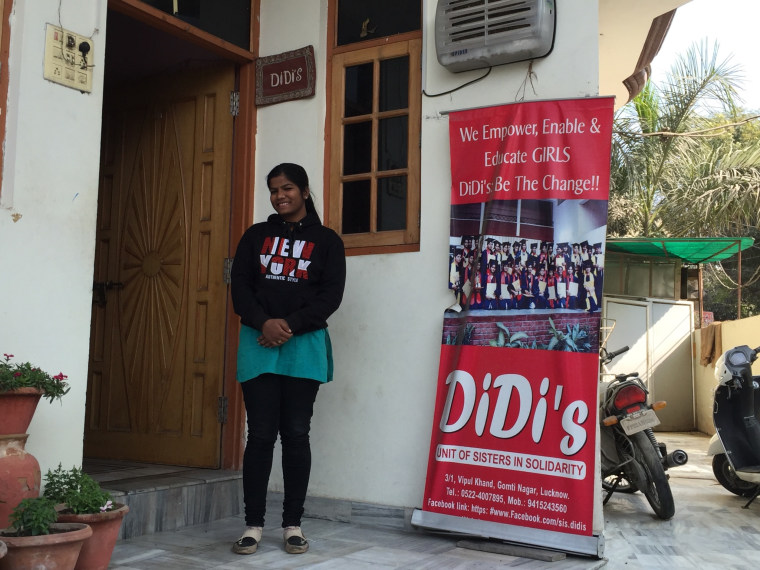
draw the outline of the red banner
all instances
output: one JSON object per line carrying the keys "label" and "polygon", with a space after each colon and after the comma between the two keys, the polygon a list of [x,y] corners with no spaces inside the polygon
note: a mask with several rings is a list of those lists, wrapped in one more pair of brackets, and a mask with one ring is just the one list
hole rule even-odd
{"label": "red banner", "polygon": [[612,121],[612,100],[605,98],[531,102],[454,113],[450,114],[450,138],[452,162],[452,204],[476,203],[491,199],[505,200],[558,198],[607,200],[609,191],[609,167]]}
{"label": "red banner", "polygon": [[423,512],[590,537],[593,533],[599,330],[603,278],[613,100],[609,98],[522,103],[450,114],[451,167],[452,171],[449,282],[456,302],[446,311]]}
{"label": "red banner", "polygon": [[423,510],[456,516],[578,534],[591,534],[592,526],[596,409],[596,375],[598,360],[597,355],[513,349],[506,359],[502,348],[443,345],[428,475]]}

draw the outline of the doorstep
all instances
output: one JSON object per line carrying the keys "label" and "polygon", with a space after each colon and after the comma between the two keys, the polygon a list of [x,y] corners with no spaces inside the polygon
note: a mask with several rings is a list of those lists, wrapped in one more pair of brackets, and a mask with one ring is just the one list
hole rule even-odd
{"label": "doorstep", "polygon": [[241,471],[205,469],[149,464],[114,460],[84,459],[82,469],[100,483],[101,487],[112,495],[114,501],[128,505],[130,510],[121,527],[119,538],[125,539],[157,532],[176,530],[189,526],[206,523],[240,514],[242,510],[242,475]]}

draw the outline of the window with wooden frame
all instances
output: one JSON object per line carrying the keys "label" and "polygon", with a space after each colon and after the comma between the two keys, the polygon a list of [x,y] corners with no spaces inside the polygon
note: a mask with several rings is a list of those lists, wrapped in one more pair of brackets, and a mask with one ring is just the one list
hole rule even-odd
{"label": "window with wooden frame", "polygon": [[335,38],[331,52],[328,121],[329,145],[327,149],[326,194],[326,223],[341,235],[349,254],[419,250],[420,214],[421,25],[421,7],[419,2],[405,0],[330,0],[331,21],[336,23],[331,35]]}

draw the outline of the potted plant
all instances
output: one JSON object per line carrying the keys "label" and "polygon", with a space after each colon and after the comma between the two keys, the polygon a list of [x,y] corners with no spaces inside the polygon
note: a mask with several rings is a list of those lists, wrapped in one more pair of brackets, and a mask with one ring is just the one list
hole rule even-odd
{"label": "potted plant", "polygon": [[67,376],[61,373],[54,376],[27,362],[19,363],[10,361],[15,355],[5,353],[0,361],[0,434],[20,434],[26,432],[41,396],[52,402],[56,399],[60,399],[69,392],[70,388],[66,380]]}
{"label": "potted plant", "polygon": [[27,438],[27,429],[41,397],[52,402],[63,397],[70,389],[64,374],[60,373],[54,376],[27,362],[20,363],[12,361],[13,354],[4,354],[0,361],[0,479],[3,483],[0,487],[0,528],[9,526],[11,510],[23,499],[37,497],[40,491],[40,467],[35,457],[24,450]]}
{"label": "potted plant", "polygon": [[53,501],[44,497],[23,499],[14,509],[11,516],[12,527],[0,530],[0,537],[7,547],[7,555],[0,559],[0,570],[32,570],[42,568],[55,568],[59,570],[74,570],[83,542],[92,535],[92,529],[85,524],[71,523],[57,523],[57,513]]}
{"label": "potted plant", "polygon": [[85,570],[104,570],[108,567],[123,518],[130,511],[127,505],[113,502],[111,495],[102,489],[97,481],[76,467],[66,470],[60,465],[54,470],[48,470],[44,478],[45,484],[43,495],[57,505],[57,522],[62,523],[79,523],[89,525],[92,529],[92,537],[85,542],[75,568]]}

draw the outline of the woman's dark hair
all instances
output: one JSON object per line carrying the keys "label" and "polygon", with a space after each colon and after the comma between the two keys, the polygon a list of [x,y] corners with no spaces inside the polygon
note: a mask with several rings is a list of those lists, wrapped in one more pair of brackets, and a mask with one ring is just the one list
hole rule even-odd
{"label": "woman's dark hair", "polygon": [[[297,186],[302,193],[309,189],[309,182],[307,173],[303,167],[294,163],[281,163],[273,168],[267,176],[267,187],[272,179],[277,176],[283,176]],[[307,213],[314,214],[319,220],[319,216],[317,212],[310,192],[308,197],[306,198],[305,203]]]}

